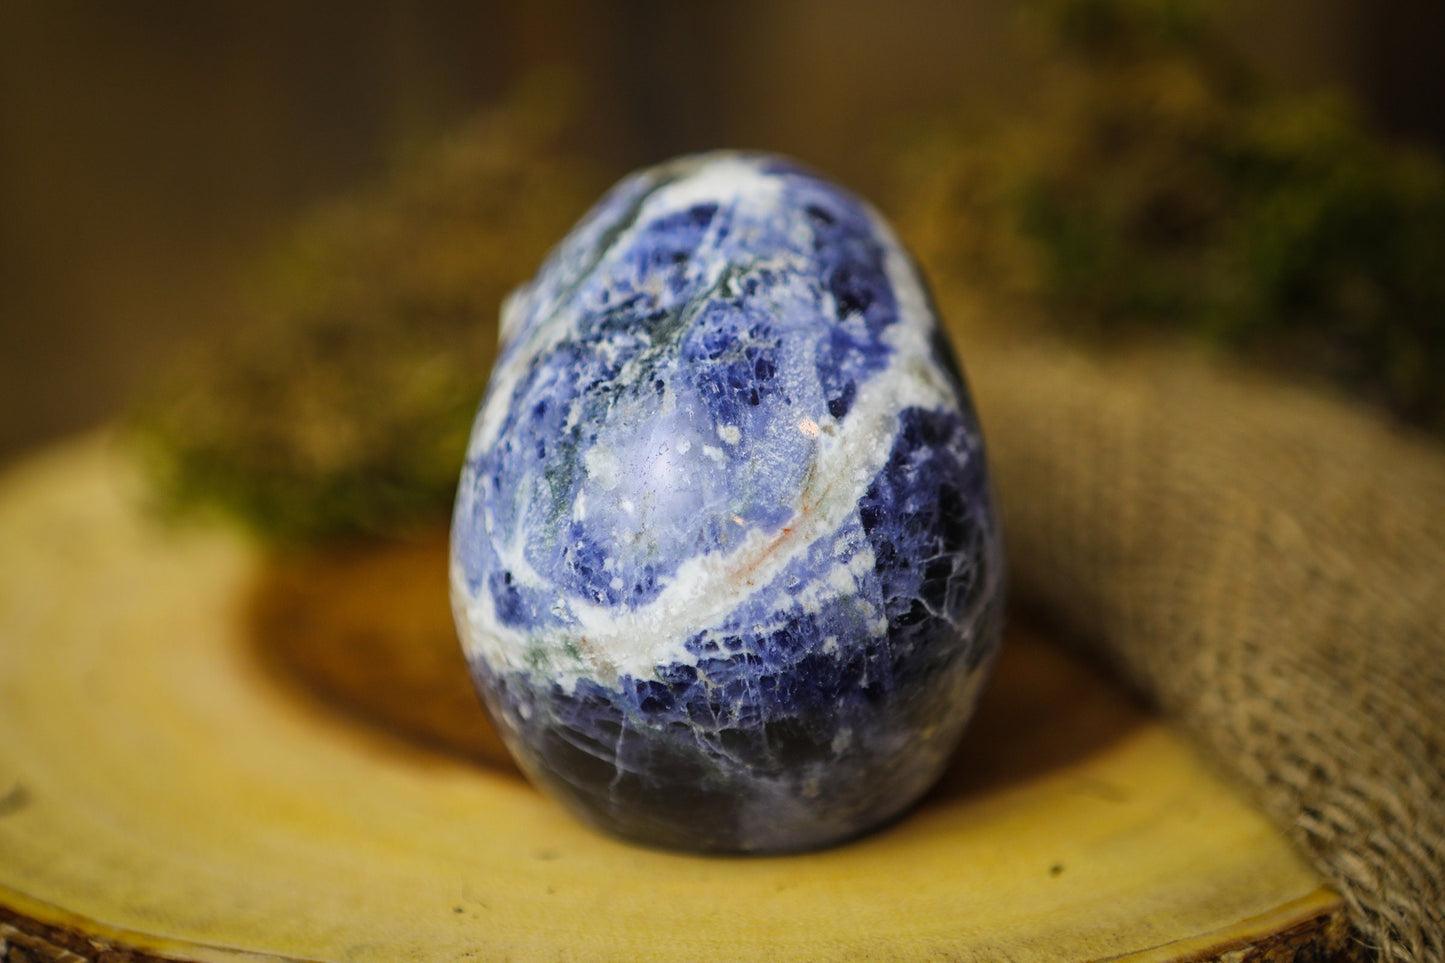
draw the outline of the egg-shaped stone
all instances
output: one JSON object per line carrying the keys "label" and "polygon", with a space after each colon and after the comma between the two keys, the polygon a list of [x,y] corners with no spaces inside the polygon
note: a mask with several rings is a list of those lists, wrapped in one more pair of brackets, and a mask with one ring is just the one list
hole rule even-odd
{"label": "egg-shaped stone", "polygon": [[781,851],[821,847],[870,829],[902,813],[932,785],[948,761],[997,649],[1002,617],[1003,558],[978,421],[918,270],[877,212],[849,193],[790,161],[765,155],[717,153],[679,159],[625,178],[588,213],[503,309],[501,352],[471,435],[453,520],[451,579],[457,625],[477,685],[508,747],[529,777],[603,830],[655,845],[713,851]]}

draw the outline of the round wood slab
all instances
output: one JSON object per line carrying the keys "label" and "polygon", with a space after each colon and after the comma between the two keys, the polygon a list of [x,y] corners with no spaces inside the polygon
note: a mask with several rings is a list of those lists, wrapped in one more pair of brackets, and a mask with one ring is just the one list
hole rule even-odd
{"label": "round wood slab", "polygon": [[[297,639],[320,638],[324,604],[308,605],[295,573],[258,609],[256,587],[276,579],[259,548],[224,526],[165,527],[143,512],[134,458],[106,435],[63,446],[11,469],[0,481],[0,959],[114,959],[395,961],[525,959],[1203,960],[1324,958],[1349,946],[1341,905],[1278,835],[1174,733],[1110,684],[1027,630],[1012,629],[996,677],[944,783],[902,822],[843,848],[789,858],[704,858],[640,848],[593,834],[518,777],[456,693],[464,681],[387,665],[385,625],[356,643],[355,659],[315,659]],[[443,570],[432,585],[375,561],[356,564],[358,599],[429,598],[417,624],[446,620]],[[435,719],[467,716],[453,736]]]}

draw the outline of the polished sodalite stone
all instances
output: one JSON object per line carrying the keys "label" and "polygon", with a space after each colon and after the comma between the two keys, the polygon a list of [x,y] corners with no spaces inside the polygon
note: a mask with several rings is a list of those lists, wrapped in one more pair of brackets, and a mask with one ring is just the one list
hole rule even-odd
{"label": "polished sodalite stone", "polygon": [[777,851],[817,847],[858,834],[903,812],[935,782],[959,737],[999,642],[1002,604],[1002,554],[979,430],[961,375],[916,269],[879,215],[855,197],[788,161],[761,155],[721,153],[684,158],[629,176],[601,200],[503,309],[502,350],[470,439],[453,521],[452,580],[457,622],[477,685],[513,754],[529,776],[592,823],[623,836],[663,846],[722,851]]}

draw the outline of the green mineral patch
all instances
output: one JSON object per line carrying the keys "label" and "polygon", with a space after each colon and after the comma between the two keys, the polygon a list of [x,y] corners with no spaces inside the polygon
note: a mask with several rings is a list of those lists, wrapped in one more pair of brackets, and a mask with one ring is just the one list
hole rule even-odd
{"label": "green mineral patch", "polygon": [[537,673],[544,673],[550,669],[551,663],[551,654],[546,644],[540,640],[532,640],[526,647],[524,659],[528,667]]}
{"label": "green mineral patch", "polygon": [[551,672],[555,664],[560,658],[575,665],[581,663],[582,659],[581,651],[575,641],[569,637],[553,638],[534,637],[528,640],[523,657],[527,667],[536,673],[545,675]]}
{"label": "green mineral patch", "polygon": [[574,662],[580,662],[582,658],[581,653],[577,645],[570,639],[563,638],[560,643],[560,647],[563,653],[570,660]]}

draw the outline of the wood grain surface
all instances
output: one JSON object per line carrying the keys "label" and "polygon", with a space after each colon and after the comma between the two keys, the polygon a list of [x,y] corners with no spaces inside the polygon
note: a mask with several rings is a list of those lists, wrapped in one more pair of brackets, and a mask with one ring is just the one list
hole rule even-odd
{"label": "wood grain surface", "polygon": [[442,540],[277,561],[225,526],[168,527],[144,513],[133,455],[104,434],[56,448],[0,477],[0,960],[347,960],[629,959],[1141,961],[1350,959],[1353,951],[1340,904],[1270,826],[1168,727],[1038,632],[1015,624],[986,700],[940,787],[901,822],[843,848],[787,858],[705,858],[643,849],[594,834],[524,782],[499,748],[467,684],[449,632]]}

